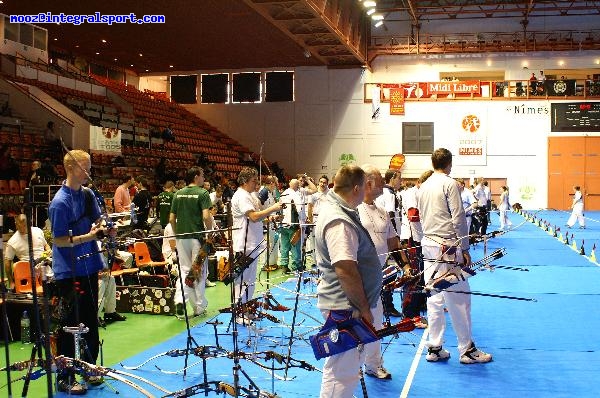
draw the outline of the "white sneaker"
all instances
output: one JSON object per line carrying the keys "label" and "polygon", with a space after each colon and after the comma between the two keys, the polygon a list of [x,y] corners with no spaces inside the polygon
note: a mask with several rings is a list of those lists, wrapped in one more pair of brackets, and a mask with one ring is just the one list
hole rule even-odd
{"label": "white sneaker", "polygon": [[391,379],[392,377],[391,373],[390,373],[382,366],[376,367],[378,368],[374,368],[367,366],[365,366],[365,371],[364,373],[370,376],[374,377],[378,379]]}
{"label": "white sneaker", "polygon": [[471,347],[463,354],[460,357],[460,363],[464,364],[485,363],[492,361],[492,355],[481,351],[475,347],[474,343],[471,343]]}
{"label": "white sneaker", "polygon": [[441,346],[437,346],[439,347],[429,347],[428,352],[426,356],[426,360],[430,362],[445,361],[449,359],[450,357],[450,353]]}
{"label": "white sneaker", "polygon": [[249,326],[253,324],[253,321],[246,315],[242,316],[237,316],[235,319],[235,321],[238,325],[243,326]]}
{"label": "white sneaker", "polygon": [[206,279],[205,283],[205,287],[209,288],[212,287],[216,286],[216,283],[213,282],[207,279]]}

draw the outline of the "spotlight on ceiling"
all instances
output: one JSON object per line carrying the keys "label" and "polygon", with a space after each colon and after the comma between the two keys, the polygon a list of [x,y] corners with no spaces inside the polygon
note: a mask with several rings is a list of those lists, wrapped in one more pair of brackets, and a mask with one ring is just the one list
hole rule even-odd
{"label": "spotlight on ceiling", "polygon": [[377,21],[385,19],[384,18],[384,16],[380,14],[375,14],[371,15],[371,17],[372,20],[377,20]]}
{"label": "spotlight on ceiling", "polygon": [[380,21],[376,22],[374,26],[377,28],[383,25],[383,20],[378,20]]}
{"label": "spotlight on ceiling", "polygon": [[363,5],[365,8],[376,7],[376,2],[374,1],[365,1],[364,0]]}
{"label": "spotlight on ceiling", "polygon": [[376,9],[375,8],[371,8],[367,11],[367,15],[369,15],[369,16],[375,13],[376,11]]}

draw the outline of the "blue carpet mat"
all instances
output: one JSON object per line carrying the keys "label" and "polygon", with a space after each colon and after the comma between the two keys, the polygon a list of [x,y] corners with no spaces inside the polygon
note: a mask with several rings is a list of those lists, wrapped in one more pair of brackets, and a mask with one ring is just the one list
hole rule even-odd
{"label": "blue carpet mat", "polygon": [[[493,264],[526,268],[527,272],[497,268],[492,272],[483,270],[470,280],[472,291],[533,299],[537,301],[522,301],[472,295],[473,334],[478,346],[494,355],[494,362],[482,365],[461,365],[458,361],[455,336],[449,318],[445,345],[453,357],[446,363],[427,363],[420,343],[427,330],[401,334],[397,339],[386,338],[383,345],[385,366],[393,375],[392,380],[382,381],[366,378],[369,395],[373,397],[404,397],[429,398],[433,396],[502,398],[526,396],[530,398],[565,397],[596,397],[600,395],[598,376],[600,369],[600,267],[588,259],[592,244],[600,238],[600,225],[590,220],[586,230],[573,230],[576,240],[589,242],[588,254],[583,256],[522,216],[510,214],[514,230],[487,241],[487,252],[500,247],[506,248],[508,254]],[[272,379],[269,372],[246,360],[240,360],[241,369],[263,390],[276,392],[279,397],[318,397],[321,374],[317,371],[289,368],[288,381]],[[165,374],[155,367],[170,371],[182,370],[185,358],[165,356],[148,363],[139,369],[125,371],[151,380],[169,391],[177,391],[204,382],[204,373],[201,359],[191,354],[188,362],[192,364],[184,381],[182,373]],[[239,332],[240,349],[248,354],[272,350],[286,357],[290,327],[262,320],[257,326],[262,330],[252,332],[241,326]],[[323,361],[316,361],[306,340],[319,325],[321,317],[315,306],[315,299],[302,297],[295,334],[304,336],[294,341],[291,356],[320,368]],[[233,360],[226,358],[211,358],[206,361],[206,378],[232,384]],[[187,335],[182,334],[124,362],[127,366],[136,365],[159,353],[186,347]],[[215,338],[212,325],[203,324],[192,329],[192,336],[199,345],[215,346]],[[542,211],[535,213],[537,218],[558,226],[564,225],[569,213],[554,211]],[[231,351],[232,339],[227,333],[229,317],[222,313],[217,319],[224,323],[218,326],[220,345]],[[293,294],[280,288],[274,288],[270,291],[284,306],[293,307]],[[114,396],[114,392],[105,386],[89,391],[88,396],[99,397]],[[114,386],[126,397],[143,396],[138,392],[115,381]],[[472,249],[472,257],[477,260],[483,256],[484,244],[480,243]],[[284,323],[291,324],[291,312],[271,312],[275,316],[284,319]],[[303,285],[302,293],[314,294],[314,284],[310,282]],[[265,366],[283,367],[276,361],[258,361]],[[157,397],[167,394],[147,385],[147,389]],[[296,283],[289,281],[281,286],[292,291]],[[240,385],[247,386],[248,380],[240,374]],[[600,214],[585,214],[599,220]],[[358,388],[354,396],[363,397]],[[274,371],[280,378],[284,371]],[[125,370],[117,364],[113,368]],[[207,396],[217,396],[214,391]]]}

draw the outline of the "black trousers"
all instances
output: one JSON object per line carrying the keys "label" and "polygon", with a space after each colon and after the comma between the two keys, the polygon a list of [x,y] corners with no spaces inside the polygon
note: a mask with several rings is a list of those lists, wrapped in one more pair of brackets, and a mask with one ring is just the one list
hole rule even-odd
{"label": "black trousers", "polygon": [[425,310],[427,297],[424,293],[420,293],[424,284],[424,277],[422,272],[424,268],[422,250],[420,242],[416,242],[410,239],[405,242],[403,240],[403,247],[409,247],[408,256],[411,268],[413,274],[422,273],[419,279],[413,283],[404,285],[402,291],[403,289],[402,312],[404,317],[411,318],[419,316],[422,311]]}
{"label": "black trousers", "polygon": [[[59,302],[57,312],[58,316],[57,347],[58,355],[63,355],[71,358],[75,358],[75,350],[73,334],[65,332],[63,326],[76,326],[81,322],[90,330],[86,333],[81,335],[84,344],[82,346],[81,359],[95,365],[99,352],[99,337],[97,311],[98,295],[98,274],[94,273],[87,276],[79,277],[75,277],[75,284],[71,278],[56,281],[56,289]],[[58,376],[59,379],[68,377],[73,374],[65,373]]]}

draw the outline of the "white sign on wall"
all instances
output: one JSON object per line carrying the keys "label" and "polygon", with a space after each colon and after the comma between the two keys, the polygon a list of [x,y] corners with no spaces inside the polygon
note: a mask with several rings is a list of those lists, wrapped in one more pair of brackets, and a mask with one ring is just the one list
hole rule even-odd
{"label": "white sign on wall", "polygon": [[106,152],[110,154],[121,155],[121,130],[114,128],[110,128],[98,126],[90,126],[90,150]]}
{"label": "white sign on wall", "polygon": [[480,109],[472,112],[467,112],[459,113],[452,119],[452,128],[455,132],[456,140],[456,150],[452,152],[454,156],[453,163],[460,165],[470,166],[487,164],[487,114]]}

